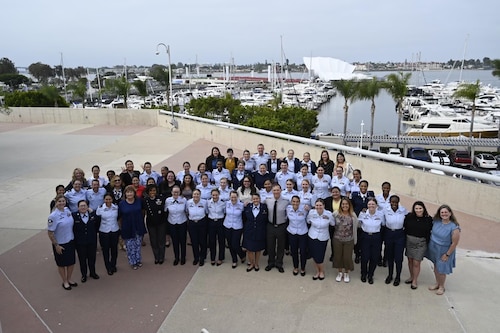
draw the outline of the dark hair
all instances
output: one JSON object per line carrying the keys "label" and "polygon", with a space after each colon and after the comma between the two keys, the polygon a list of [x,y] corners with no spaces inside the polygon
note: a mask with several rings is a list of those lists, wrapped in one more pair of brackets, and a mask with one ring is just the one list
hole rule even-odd
{"label": "dark hair", "polygon": [[242,186],[240,186],[240,191],[243,196],[244,194],[245,187],[243,185],[244,181],[247,180],[250,182],[250,187],[249,185],[250,190],[250,194],[252,195],[256,193],[257,193],[257,191],[253,183],[253,181],[251,177],[247,175],[243,177],[242,182],[241,181]]}
{"label": "dark hair", "polygon": [[186,187],[186,185],[185,181],[186,177],[189,177],[191,180],[189,186],[190,189],[193,190],[197,187],[196,186],[195,183],[191,174],[188,173],[184,175],[183,180],[180,188],[182,192]]}
{"label": "dark hair", "polygon": [[109,197],[113,200],[114,200],[114,198],[112,194],[108,192],[108,194],[107,192],[104,196],[104,198]]}
{"label": "dark hair", "polygon": [[61,188],[65,189],[65,186],[63,185],[57,185],[55,189],[57,194],[58,189]]}
{"label": "dark hair", "polygon": [[358,183],[361,185],[362,183],[366,183],[367,186],[369,186],[369,184],[367,180],[362,180]]}
{"label": "dark hair", "polygon": [[151,190],[155,189],[156,190],[157,190],[157,186],[154,184],[150,184],[148,185],[147,185],[146,189],[146,193],[149,194]]}
{"label": "dark hair", "polygon": [[322,150],[320,154],[320,160],[322,160],[322,156],[324,152],[325,153],[327,154],[327,160],[330,161],[329,152],[326,150]]}
{"label": "dark hair", "polygon": [[417,205],[423,207],[424,213],[423,211],[423,216],[428,218],[429,214],[425,205],[422,201],[415,201],[412,207],[411,215],[412,213],[416,217],[415,208]]}
{"label": "dark hair", "polygon": [[79,204],[83,202],[87,204],[88,206],[87,200],[84,199],[80,200],[79,200],[77,204],[77,206],[81,205]]}
{"label": "dark hair", "polygon": [[148,161],[144,163],[144,166],[149,165],[151,166],[151,163]]}
{"label": "dark hair", "polygon": [[384,185],[388,185],[390,188],[391,186],[390,182],[386,181],[384,181],[381,186],[383,187]]}
{"label": "dark hair", "polygon": [[93,165],[95,166],[92,166],[91,170],[93,170],[94,168],[98,168],[96,169],[100,170],[100,167],[97,165]]}
{"label": "dark hair", "polygon": [[400,197],[397,195],[392,195],[389,197],[389,201],[390,201],[394,198],[395,198],[399,201],[397,202],[400,202]]}
{"label": "dark hair", "polygon": [[229,153],[234,153],[234,152],[232,148],[228,148],[226,152]]}
{"label": "dark hair", "polygon": [[125,163],[125,165],[130,162],[131,163],[133,164],[133,161],[129,159],[130,160],[126,160]]}

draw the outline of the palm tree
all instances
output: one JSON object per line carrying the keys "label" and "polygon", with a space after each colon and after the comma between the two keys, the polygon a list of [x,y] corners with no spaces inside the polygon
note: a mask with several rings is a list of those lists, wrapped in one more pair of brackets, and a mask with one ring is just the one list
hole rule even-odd
{"label": "palm tree", "polygon": [[343,145],[346,145],[347,123],[348,116],[349,102],[354,102],[358,98],[357,94],[359,83],[358,81],[354,79],[346,80],[341,80],[337,81],[333,81],[332,84],[336,89],[343,97],[345,102],[343,108],[344,112]]}
{"label": "palm tree", "polygon": [[475,100],[479,97],[480,91],[480,82],[478,79],[475,83],[464,83],[459,86],[457,90],[453,95],[453,97],[457,98],[464,98],[472,102],[471,121],[470,127],[469,138],[473,138],[473,129],[475,113],[476,109]]}
{"label": "palm tree", "polygon": [[375,106],[375,99],[379,94],[382,87],[382,82],[375,77],[373,77],[372,80],[364,80],[360,82],[359,87],[358,93],[359,99],[364,100],[371,100],[371,116],[370,137],[370,149],[373,145],[374,121],[375,111],[376,107]]}
{"label": "palm tree", "polygon": [[125,77],[121,77],[121,78],[114,79],[110,79],[106,80],[106,89],[111,92],[119,96],[123,96],[124,102],[124,108],[127,108],[127,102],[128,96],[131,86],[131,84],[127,81]]}
{"label": "palm tree", "polygon": [[73,91],[73,95],[78,97],[82,99],[82,107],[85,108],[85,100],[87,92],[87,80],[86,78],[82,78],[76,82],[68,85],[68,89]]}
{"label": "palm tree", "polygon": [[401,132],[401,123],[403,111],[402,109],[404,97],[406,96],[408,88],[407,88],[411,73],[406,73],[400,72],[397,74],[393,73],[388,75],[386,79],[385,89],[386,89],[396,103],[396,111],[398,115],[397,135],[398,141],[397,147],[399,147],[399,139]]}
{"label": "palm tree", "polygon": [[136,80],[132,83],[137,90],[138,94],[142,97],[143,97],[143,101],[145,102],[146,98],[148,95],[147,90],[147,86],[146,81],[138,80]]}

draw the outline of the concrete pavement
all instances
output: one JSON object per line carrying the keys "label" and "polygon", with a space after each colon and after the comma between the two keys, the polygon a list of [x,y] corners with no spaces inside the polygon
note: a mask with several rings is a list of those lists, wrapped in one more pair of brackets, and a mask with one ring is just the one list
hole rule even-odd
{"label": "concrete pavement", "polygon": [[[171,266],[171,248],[167,253],[167,263],[161,267],[153,265],[149,246],[144,248],[145,266],[136,272],[128,269],[124,255],[120,254],[119,273],[111,277],[104,274],[102,258],[98,256],[99,281],[89,281],[69,292],[62,290],[45,231],[48,206],[57,184],[67,185],[74,167],[82,167],[88,174],[92,165],[99,164],[103,175],[108,168],[119,172],[126,159],[133,159],[137,168],[145,161],[149,161],[158,169],[162,164],[179,171],[184,160],[191,160],[193,168],[208,155],[212,146],[217,145],[224,151],[225,143],[198,140],[195,133],[171,132],[168,128],[141,126],[110,126],[0,123],[0,179],[3,185],[0,189],[0,288],[1,292],[0,317],[3,332],[87,332],[91,331],[150,332],[198,332],[205,327],[210,333],[231,332],[360,332],[497,332],[500,322],[497,315],[500,290],[497,286],[500,277],[499,250],[500,223],[468,215],[455,208],[463,229],[456,269],[447,282],[447,290],[444,296],[436,296],[426,288],[434,280],[430,263],[424,260],[418,290],[411,290],[405,283],[397,287],[384,284],[386,269],[377,267],[374,286],[361,283],[357,264],[349,284],[335,282],[335,271],[328,267],[325,281],[312,281],[312,264],[308,263],[308,274],[304,277],[292,275],[290,257],[285,259],[285,273],[281,274],[276,270],[247,273],[243,264],[234,270],[226,263],[219,267]],[[401,202],[409,208],[414,199],[404,196]],[[73,277],[79,282],[78,263]],[[262,257],[260,267],[265,267],[266,257]],[[403,279],[407,278],[407,268],[403,267]],[[435,207],[429,203],[429,211],[435,211]],[[450,193],[450,202],[452,206],[454,193]]]}

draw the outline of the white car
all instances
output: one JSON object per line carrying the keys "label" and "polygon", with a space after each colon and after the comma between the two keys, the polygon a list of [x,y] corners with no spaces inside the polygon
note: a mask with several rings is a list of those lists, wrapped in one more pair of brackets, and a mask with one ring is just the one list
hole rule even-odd
{"label": "white car", "polygon": [[388,155],[400,157],[402,156],[401,152],[399,148],[389,148],[389,150],[387,152]]}
{"label": "white car", "polygon": [[432,163],[433,163],[450,166],[451,162],[449,157],[444,150],[438,149],[432,149],[428,151],[428,153]]}
{"label": "white car", "polygon": [[497,169],[498,165],[498,163],[494,156],[491,154],[485,153],[481,153],[483,154],[478,154],[474,156],[474,165],[481,168],[493,169]]}
{"label": "white car", "polygon": [[489,173],[487,174],[493,175],[498,177],[498,181],[489,181],[488,183],[493,185],[500,186],[500,170],[492,170],[487,172]]}

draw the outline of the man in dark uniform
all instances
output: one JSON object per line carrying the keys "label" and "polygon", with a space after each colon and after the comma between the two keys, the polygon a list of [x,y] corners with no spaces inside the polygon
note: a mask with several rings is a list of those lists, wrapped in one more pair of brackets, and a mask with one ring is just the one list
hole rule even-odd
{"label": "man in dark uniform", "polygon": [[82,276],[81,281],[83,283],[87,281],[87,268],[90,272],[90,276],[94,279],[100,279],[95,268],[97,244],[97,234],[100,222],[100,217],[96,215],[95,211],[89,212],[88,203],[84,200],[80,200],[78,203],[78,211],[72,214],[74,221],[73,232],[74,230],[74,238]]}

